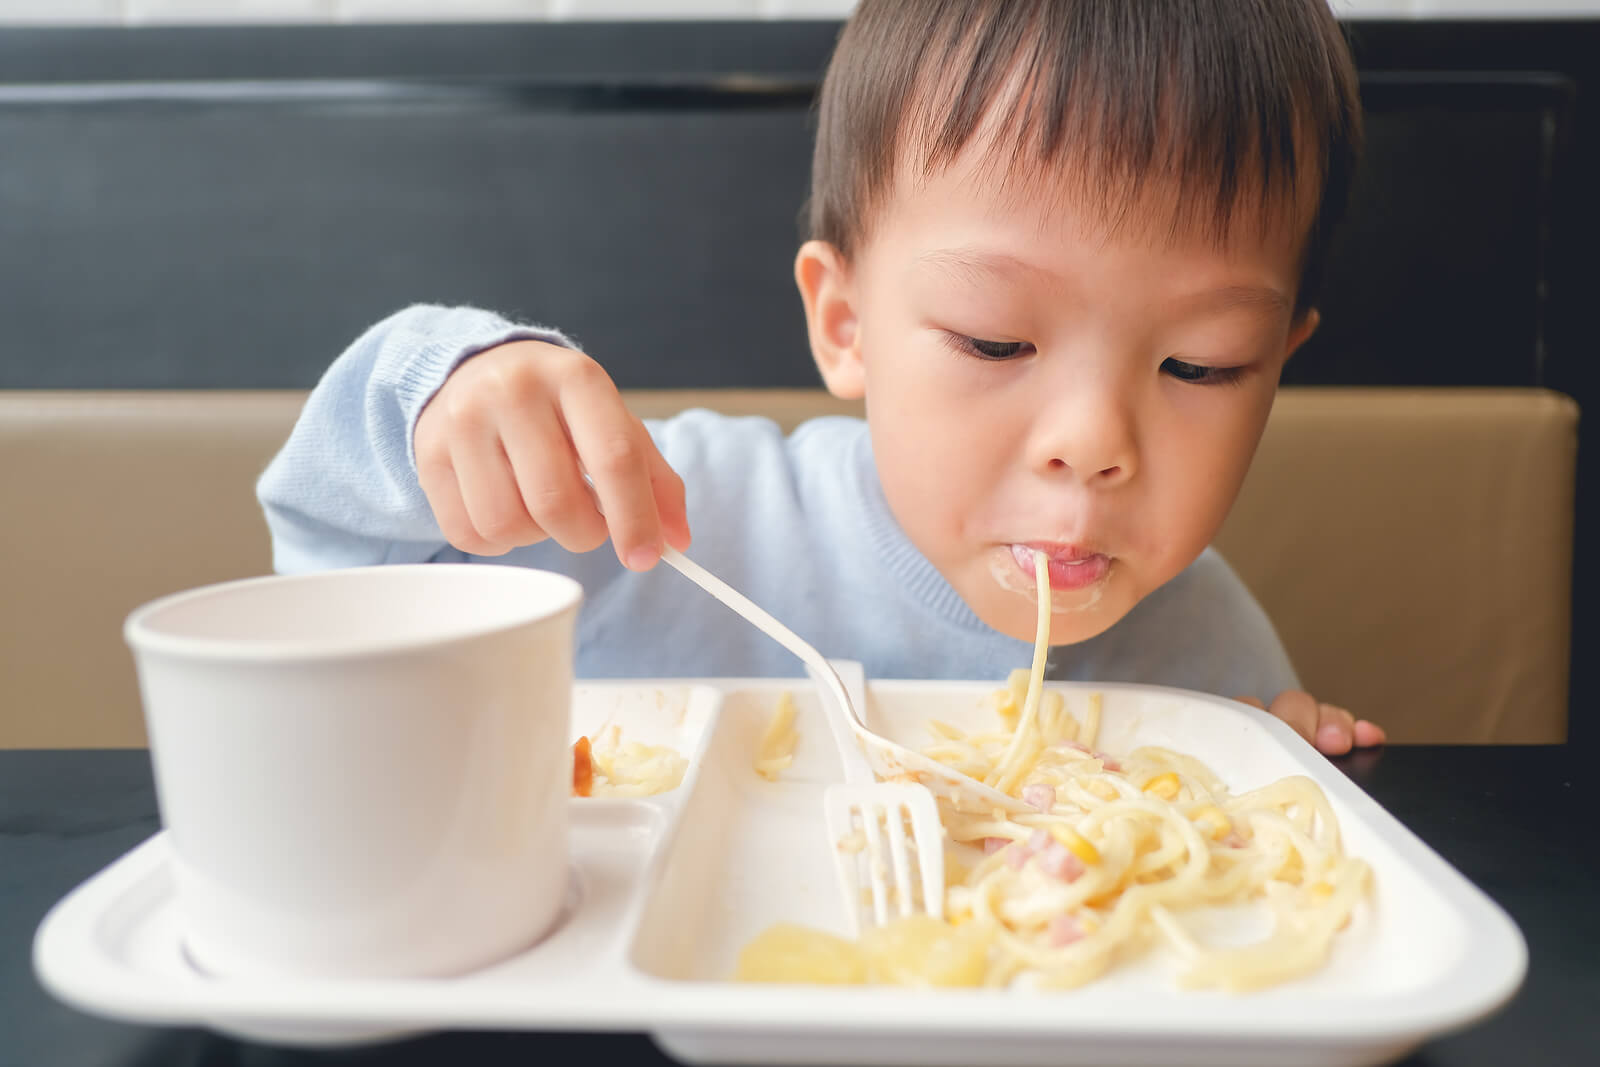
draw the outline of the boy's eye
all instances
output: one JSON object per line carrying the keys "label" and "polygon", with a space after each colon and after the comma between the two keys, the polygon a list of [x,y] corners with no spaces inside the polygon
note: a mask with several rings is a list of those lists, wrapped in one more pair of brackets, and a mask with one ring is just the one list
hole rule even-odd
{"label": "boy's eye", "polygon": [[1014,358],[1030,347],[1027,343],[990,341],[977,338],[963,337],[959,340],[970,353],[985,360],[1000,361]]}
{"label": "boy's eye", "polygon": [[1238,380],[1246,369],[1242,367],[1216,367],[1191,363],[1173,358],[1166,358],[1160,366],[1160,371],[1182,381],[1206,385],[1230,383]]}

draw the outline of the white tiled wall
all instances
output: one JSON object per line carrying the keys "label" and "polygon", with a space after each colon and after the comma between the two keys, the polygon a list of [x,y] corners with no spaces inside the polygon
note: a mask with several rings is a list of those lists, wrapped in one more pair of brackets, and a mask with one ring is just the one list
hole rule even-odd
{"label": "white tiled wall", "polygon": [[237,0],[223,5],[212,0],[123,0],[124,19],[131,24],[213,22],[323,22],[332,20],[335,0]]}
{"label": "white tiled wall", "polygon": [[50,22],[70,24],[116,22],[122,20],[125,4],[120,0],[0,0],[0,20],[14,22]]}
{"label": "white tiled wall", "polygon": [[676,0],[672,2],[644,3],[639,0],[550,0],[550,17],[560,19],[634,19],[642,17],[705,18],[742,19],[759,17],[759,6],[757,0]]}
{"label": "white tiled wall", "polygon": [[[406,22],[443,21],[446,17],[451,21],[521,21],[548,17],[551,0],[333,0],[334,15],[339,21],[358,22]],[[7,0],[0,0],[1,8]]]}
{"label": "white tiled wall", "polygon": [[[838,18],[850,12],[855,0],[0,0],[0,23],[106,24],[377,21],[457,21],[557,19],[769,18]],[[1340,16],[1376,18],[1600,16],[1600,0],[1329,0]]]}

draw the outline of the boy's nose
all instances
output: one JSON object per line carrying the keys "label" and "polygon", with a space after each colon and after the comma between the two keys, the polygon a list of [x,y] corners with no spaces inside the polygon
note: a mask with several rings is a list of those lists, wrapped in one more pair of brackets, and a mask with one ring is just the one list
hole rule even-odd
{"label": "boy's nose", "polygon": [[1041,412],[1034,436],[1034,465],[1042,474],[1054,478],[1066,477],[1102,488],[1110,488],[1127,482],[1135,475],[1137,466],[1137,439],[1133,415],[1111,390],[1099,390],[1082,385],[1070,388],[1073,395],[1065,396]]}

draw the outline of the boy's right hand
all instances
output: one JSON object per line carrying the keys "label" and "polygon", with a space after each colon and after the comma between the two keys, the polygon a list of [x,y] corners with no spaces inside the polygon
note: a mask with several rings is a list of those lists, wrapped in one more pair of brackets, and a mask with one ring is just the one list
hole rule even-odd
{"label": "boy's right hand", "polygon": [[[460,364],[422,411],[415,428],[414,443],[419,480],[446,540],[459,549],[477,555],[497,555],[550,537],[574,553],[593,550],[610,537],[620,560],[631,570],[647,570],[658,561],[664,542],[682,551],[690,544],[682,481],[663,459],[641,421],[627,410],[615,385],[598,363],[573,349],[532,340],[513,342],[485,350]],[[582,479],[585,471],[591,476],[600,507]]]}

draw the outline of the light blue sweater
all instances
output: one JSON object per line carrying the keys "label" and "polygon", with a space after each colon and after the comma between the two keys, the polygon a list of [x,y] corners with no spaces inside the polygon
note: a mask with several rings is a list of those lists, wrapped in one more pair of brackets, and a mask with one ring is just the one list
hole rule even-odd
{"label": "light blue sweater", "polygon": [[[555,330],[516,325],[481,309],[416,306],[378,323],[340,356],[313,392],[290,438],[258,482],[258,493],[272,533],[276,569],[285,573],[379,563],[461,561],[540,567],[573,575],[586,589],[579,625],[579,677],[794,676],[804,673],[794,657],[668,567],[637,575],[622,568],[609,545],[577,556],[548,541],[495,558],[470,556],[445,543],[418,482],[411,443],[419,412],[456,365],[476,352],[518,338],[571,344]],[[1032,645],[1002,635],[983,624],[898,528],[881,491],[864,422],[836,416],[808,422],[786,438],[771,420],[695,411],[648,425],[659,449],[685,482],[694,558],[777,616],[826,655],[863,661],[868,677],[997,680],[1031,661]],[[1271,623],[1228,565],[1209,549],[1191,565],[1097,638],[1052,651],[1051,678],[1148,682],[1268,700],[1298,682]]]}

